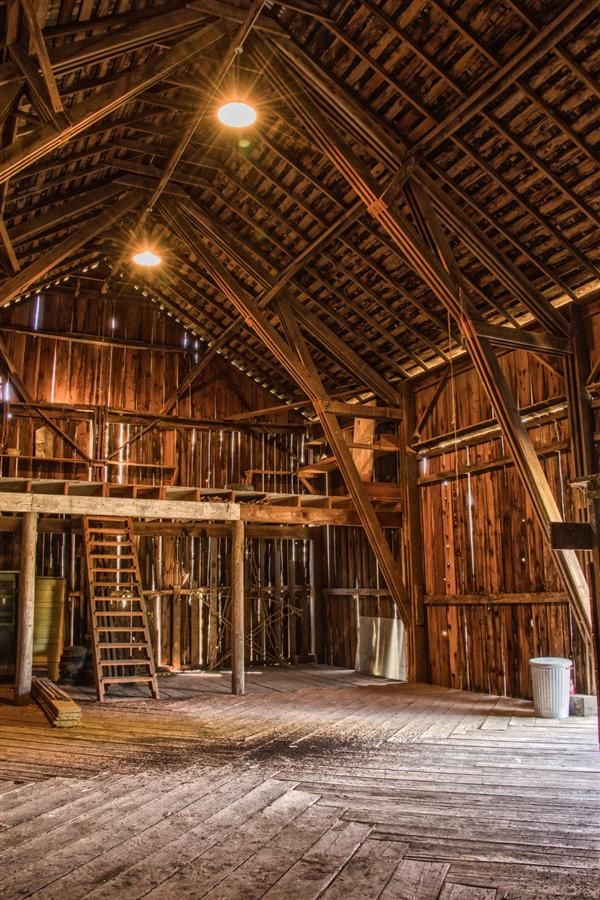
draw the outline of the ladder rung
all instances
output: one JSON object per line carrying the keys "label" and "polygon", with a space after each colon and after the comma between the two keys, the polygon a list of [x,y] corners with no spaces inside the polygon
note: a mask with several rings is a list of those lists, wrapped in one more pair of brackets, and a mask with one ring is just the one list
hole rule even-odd
{"label": "ladder rung", "polygon": [[89,522],[107,521],[110,522],[127,521],[128,516],[118,516],[114,513],[110,514],[106,513],[104,514],[89,514],[87,518]]}
{"label": "ladder rung", "polygon": [[131,683],[133,682],[154,683],[154,676],[107,676],[102,678],[102,683]]}
{"label": "ladder rung", "polygon": [[[120,589],[129,591],[135,588],[138,584],[137,580],[133,576],[133,580],[129,581],[110,580],[102,581],[93,580],[92,586],[95,590],[102,589],[107,589],[111,588],[119,590]],[[122,595],[119,599],[123,599]]]}
{"label": "ladder rung", "polygon": [[[124,627],[112,626],[99,626],[95,629],[97,633],[145,633],[147,628],[140,626]],[[103,646],[103,644],[99,644],[99,646]]]}
{"label": "ladder rung", "polygon": [[107,540],[103,541],[102,538],[91,538],[88,542],[89,546],[110,547],[124,547],[128,544],[131,544],[131,541],[129,540],[129,536],[124,534],[122,540],[118,541],[113,541]]}
{"label": "ladder rung", "polygon": [[[136,614],[144,611],[144,606],[142,605],[140,600],[136,600],[137,605],[135,607],[130,600],[124,608],[119,602],[119,608],[114,611],[127,612]],[[112,607],[100,606],[103,601],[103,598],[95,598],[95,604],[94,608],[96,611],[109,614],[111,611]],[[114,604],[120,601],[110,600],[106,600],[110,604]]]}
{"label": "ladder rung", "polygon": [[[120,601],[125,600],[138,599],[142,591],[136,590],[137,583],[107,582],[94,582],[92,598],[96,598],[102,600],[111,599]],[[115,595],[112,591],[131,591],[131,596],[125,596],[121,593]],[[105,588],[112,592],[108,594],[99,593]]]}
{"label": "ladder rung", "polygon": [[140,643],[132,642],[127,643],[121,642],[99,642],[95,645],[101,650],[108,649],[145,649],[149,648],[150,644],[146,642],[138,642]]}
{"label": "ladder rung", "polygon": [[141,617],[145,614],[142,610],[136,611],[119,611],[103,610],[105,611],[94,610],[93,612],[94,616],[101,617]]}
{"label": "ladder rung", "polygon": [[[107,582],[99,580],[102,575],[119,575],[123,577],[117,578],[112,584],[118,584],[121,580],[128,589],[134,585],[137,580],[137,576],[135,572],[130,572],[126,569],[100,569],[96,568],[92,570],[94,574],[93,581],[94,584],[99,584],[101,588],[106,586]],[[127,581],[125,578],[127,575]]]}
{"label": "ladder rung", "polygon": [[90,559],[97,560],[101,559],[108,560],[131,559],[135,558],[135,554],[109,554],[100,553],[96,554],[90,554]]}
{"label": "ladder rung", "polygon": [[[105,534],[124,535],[128,535],[128,531],[125,526],[117,528],[107,527],[102,526],[100,527],[94,527],[90,526],[87,532],[94,534]],[[95,538],[91,538],[91,541],[95,540]]]}
{"label": "ladder rung", "polygon": [[126,597],[121,596],[117,595],[108,595],[104,596],[95,594],[91,597],[93,601],[102,601],[121,602],[124,600],[128,602],[142,602],[142,598],[138,596]]}
{"label": "ladder rung", "polygon": [[116,666],[149,666],[151,664],[149,659],[99,659],[98,661],[99,665],[103,666],[108,669],[113,668]]}
{"label": "ladder rung", "polygon": [[[97,598],[101,600],[109,599],[118,600],[125,600],[138,599],[142,591],[135,590],[138,584],[134,583],[106,582],[94,582],[93,586],[94,592],[92,596],[93,599]],[[103,589],[114,590],[124,590],[131,591],[131,596],[124,596],[121,593],[116,595],[111,593],[106,595],[99,592]]]}

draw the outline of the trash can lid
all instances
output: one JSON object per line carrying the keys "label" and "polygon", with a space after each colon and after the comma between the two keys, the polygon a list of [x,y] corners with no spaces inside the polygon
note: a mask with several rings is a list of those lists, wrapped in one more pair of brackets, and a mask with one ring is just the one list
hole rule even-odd
{"label": "trash can lid", "polygon": [[529,660],[530,664],[538,667],[559,668],[571,668],[573,664],[571,660],[563,658],[553,657],[540,657],[538,658],[533,658]]}

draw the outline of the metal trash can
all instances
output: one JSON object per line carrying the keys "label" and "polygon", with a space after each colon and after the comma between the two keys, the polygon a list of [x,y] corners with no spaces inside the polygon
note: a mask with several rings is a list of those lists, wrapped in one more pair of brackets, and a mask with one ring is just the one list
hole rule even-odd
{"label": "metal trash can", "polygon": [[570,671],[573,663],[568,659],[552,657],[541,657],[530,659],[535,712],[538,717],[556,719],[569,717],[570,679]]}

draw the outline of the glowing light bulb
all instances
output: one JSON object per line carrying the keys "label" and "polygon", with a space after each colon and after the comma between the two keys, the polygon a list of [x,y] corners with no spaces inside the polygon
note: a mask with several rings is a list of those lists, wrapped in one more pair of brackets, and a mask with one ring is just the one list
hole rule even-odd
{"label": "glowing light bulb", "polygon": [[229,127],[236,128],[242,128],[250,126],[256,121],[257,115],[256,110],[247,103],[238,101],[234,101],[226,103],[220,107],[217,113],[218,118],[221,123]]}
{"label": "glowing light bulb", "polygon": [[159,265],[162,262],[161,257],[149,249],[145,249],[134,254],[132,258],[134,262],[142,266],[151,267]]}

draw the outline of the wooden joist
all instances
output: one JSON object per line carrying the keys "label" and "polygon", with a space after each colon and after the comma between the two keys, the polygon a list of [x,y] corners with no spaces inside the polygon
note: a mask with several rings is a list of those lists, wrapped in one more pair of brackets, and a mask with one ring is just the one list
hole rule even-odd
{"label": "wooden joist", "polygon": [[[193,526],[197,523],[244,521],[259,524],[360,526],[360,518],[351,505],[350,495],[321,495],[263,492],[251,490],[234,491],[227,489],[172,487],[161,487],[52,479],[34,480],[2,478],[0,482],[0,513],[21,513],[30,511],[47,515],[56,514],[77,517],[94,514],[123,515],[139,519],[154,519],[187,521]],[[383,526],[392,528],[401,526],[401,514],[385,510],[386,503],[399,500],[397,486],[391,483],[364,485],[374,501],[381,499],[384,509],[376,509],[376,515]],[[0,532],[4,530],[0,519]],[[61,530],[57,521],[56,530]]]}

